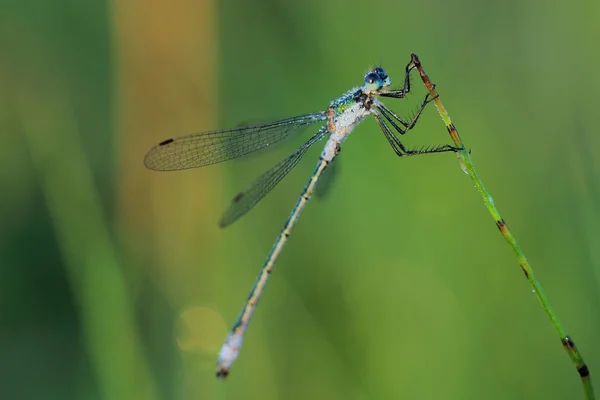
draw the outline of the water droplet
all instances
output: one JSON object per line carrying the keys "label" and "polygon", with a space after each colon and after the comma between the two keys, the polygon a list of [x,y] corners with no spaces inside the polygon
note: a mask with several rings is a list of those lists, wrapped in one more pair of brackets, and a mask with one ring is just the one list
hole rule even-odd
{"label": "water droplet", "polygon": [[468,172],[462,158],[459,153],[456,153],[457,155],[458,160],[461,168],[464,173],[468,175]]}

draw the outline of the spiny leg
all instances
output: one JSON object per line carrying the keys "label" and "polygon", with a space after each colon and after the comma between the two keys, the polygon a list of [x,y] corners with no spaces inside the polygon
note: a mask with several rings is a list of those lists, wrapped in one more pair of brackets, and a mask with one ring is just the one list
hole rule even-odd
{"label": "spiny leg", "polygon": [[386,138],[395,152],[399,157],[403,157],[423,154],[447,152],[455,152],[461,149],[448,145],[444,145],[424,148],[416,150],[411,150],[405,147],[395,134],[391,130],[382,117],[382,114],[385,119],[391,122],[385,115],[375,111],[374,115]]}
{"label": "spiny leg", "polygon": [[405,98],[406,94],[410,92],[410,74],[412,70],[416,68],[416,67],[412,60],[406,65],[405,71],[405,76],[403,86],[401,89],[396,89],[388,90],[383,92],[379,94],[384,97],[399,98]]}
{"label": "spiny leg", "polygon": [[[380,110],[382,115],[389,121],[397,132],[403,135],[409,130],[413,128],[427,105],[433,100],[428,93],[423,101],[421,105],[415,114],[409,122],[404,119],[396,114],[390,109],[382,103],[378,103],[376,107]],[[405,128],[401,128],[398,124],[398,121],[403,127]]]}

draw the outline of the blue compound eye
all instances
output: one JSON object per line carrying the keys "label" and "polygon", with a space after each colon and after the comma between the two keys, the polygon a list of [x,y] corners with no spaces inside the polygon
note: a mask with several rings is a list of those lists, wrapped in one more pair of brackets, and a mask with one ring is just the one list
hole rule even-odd
{"label": "blue compound eye", "polygon": [[388,76],[384,69],[381,67],[376,67],[370,72],[375,73],[380,76],[384,81],[387,76]]}
{"label": "blue compound eye", "polygon": [[382,67],[376,67],[368,73],[365,77],[365,86],[368,90],[373,91],[378,91],[384,87],[391,85],[391,81],[386,72]]}
{"label": "blue compound eye", "polygon": [[371,72],[377,74],[383,82],[383,86],[389,86],[391,83],[391,81],[385,70],[381,67],[377,67]]}
{"label": "blue compound eye", "polygon": [[365,84],[366,88],[372,91],[376,91],[382,88],[384,84],[384,79],[383,81],[380,75],[375,72],[371,72],[365,76]]}

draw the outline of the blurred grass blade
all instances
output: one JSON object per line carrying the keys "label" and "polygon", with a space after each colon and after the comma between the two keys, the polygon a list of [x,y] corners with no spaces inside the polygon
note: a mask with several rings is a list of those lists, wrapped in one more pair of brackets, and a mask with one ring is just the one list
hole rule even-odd
{"label": "blurred grass blade", "polygon": [[495,205],[491,196],[476,172],[469,152],[464,145],[456,129],[443,105],[435,88],[424,71],[417,55],[412,53],[412,60],[430,94],[441,117],[445,124],[456,147],[462,149],[457,152],[461,168],[471,177],[487,208],[494,219],[499,230],[513,249],[523,271],[539,301],[546,312],[559,336],[562,344],[573,362],[583,384],[586,399],[591,400],[595,398],[591,381],[590,372],[581,355],[570,336],[568,336],[556,313],[552,308],[541,286],[524,254]]}
{"label": "blurred grass blade", "polygon": [[91,168],[84,152],[66,88],[56,83],[46,85],[36,82],[17,96],[17,107],[28,147],[39,178],[56,234],[82,324],[82,334],[85,340],[85,346],[103,398],[111,399],[156,398],[157,392],[147,364],[135,323],[135,312],[124,275],[103,214],[98,194],[93,181]]}

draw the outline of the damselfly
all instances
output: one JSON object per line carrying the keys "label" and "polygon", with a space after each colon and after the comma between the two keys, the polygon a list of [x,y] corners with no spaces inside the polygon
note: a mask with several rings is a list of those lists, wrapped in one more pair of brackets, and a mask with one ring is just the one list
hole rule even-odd
{"label": "damselfly", "polygon": [[415,67],[412,61],[406,66],[403,86],[398,89],[390,89],[391,81],[383,68],[377,66],[365,75],[363,85],[352,89],[340,97],[332,101],[326,110],[265,124],[239,127],[232,129],[203,132],[165,140],[150,150],[143,161],[149,169],[163,171],[178,170],[204,166],[232,159],[264,148],[278,142],[309,125],[322,124],[317,132],[291,155],[260,176],[247,190],[236,195],[219,223],[221,227],[228,226],[246,213],[267,194],[295,167],[309,148],[323,138],[327,140],[316,167],[273,246],[242,309],[219,354],[216,375],[220,378],[226,378],[231,366],[238,356],[246,330],[278,257],[302,211],[327,167],[340,151],[341,145],[354,128],[369,115],[373,115],[396,154],[401,157],[458,150],[450,145],[445,145],[417,150],[408,150],[395,134],[404,134],[414,126],[425,107],[431,100],[427,95],[413,118],[404,119],[400,117],[380,101],[378,97],[403,98],[410,92],[410,73]]}

